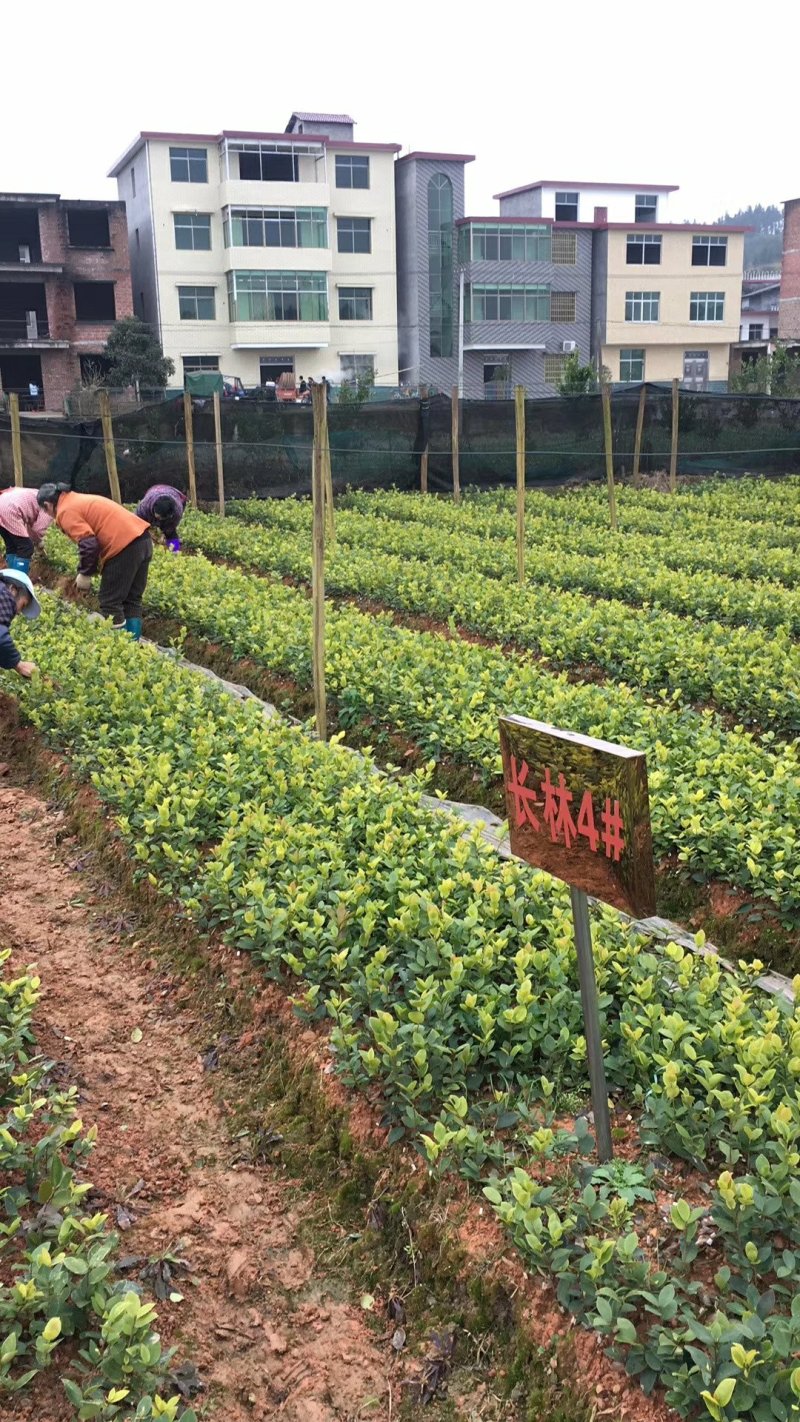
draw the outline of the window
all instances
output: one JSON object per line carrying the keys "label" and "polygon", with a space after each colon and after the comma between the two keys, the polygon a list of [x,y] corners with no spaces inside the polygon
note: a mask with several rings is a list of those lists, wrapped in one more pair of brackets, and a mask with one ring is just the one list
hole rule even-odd
{"label": "window", "polygon": [[214,287],[178,286],[179,302],[180,320],[215,320],[215,291]]}
{"label": "window", "polygon": [[640,383],[644,381],[645,351],[641,347],[631,349],[620,349],[620,371],[619,378],[621,382],[633,382]]}
{"label": "window", "polygon": [[660,292],[642,292],[628,291],[625,297],[625,322],[659,322]]}
{"label": "window", "polygon": [[549,288],[545,286],[503,286],[473,285],[465,291],[465,319],[472,322],[509,320],[535,322],[549,321],[551,300]]}
{"label": "window", "polygon": [[635,215],[634,219],[636,223],[653,223],[657,221],[658,196],[654,194],[637,193],[635,199]]}
{"label": "window", "polygon": [[553,386],[558,386],[562,378],[566,357],[561,354],[545,354],[544,361],[544,380],[546,384]]}
{"label": "window", "polygon": [[550,318],[551,322],[568,323],[576,322],[576,292],[568,292],[552,291],[550,295]]}
{"label": "window", "polygon": [[219,356],[207,355],[193,355],[191,356],[184,356],[182,359],[184,374],[198,372],[219,371]]}
{"label": "window", "polygon": [[578,222],[579,195],[578,191],[556,191],[555,196],[555,221],[560,222]]}
{"label": "window", "polygon": [[211,250],[210,214],[196,213],[174,213],[174,224],[176,248],[180,250]]}
{"label": "window", "polygon": [[207,154],[205,148],[177,147],[169,148],[171,180],[175,182],[185,182],[204,183],[208,182],[207,165]]}
{"label": "window", "polygon": [[627,235],[626,258],[627,265],[634,264],[657,265],[661,263],[661,257],[662,239],[661,234],[638,233]]}
{"label": "window", "polygon": [[338,292],[339,320],[365,320],[369,321],[373,319],[372,299],[373,295],[371,288],[353,287],[340,287]]}
{"label": "window", "polygon": [[131,188],[132,197],[136,197],[136,180],[135,165],[132,165],[130,170]]}
{"label": "window", "polygon": [[328,246],[326,208],[230,208],[225,210],[223,225],[225,247],[281,247],[324,248]]}
{"label": "window", "polygon": [[76,320],[80,322],[108,322],[116,319],[114,282],[86,282],[73,284],[74,293]]}
{"label": "window", "polygon": [[763,324],[754,324],[750,323],[748,330],[748,339],[751,341],[763,341]]}
{"label": "window", "polygon": [[67,211],[68,239],[70,246],[98,248],[111,248],[108,212],[100,209],[72,209]]}
{"label": "window", "polygon": [[699,236],[695,235],[692,240],[692,266],[710,266],[725,267],[727,260],[727,236]]}
{"label": "window", "polygon": [[355,354],[347,355],[341,354],[340,359],[342,382],[355,382],[366,377],[371,377],[374,381],[375,369],[375,356],[370,354]]}
{"label": "window", "polygon": [[335,184],[337,188],[368,189],[370,185],[369,157],[365,155],[335,155]]}
{"label": "window", "polygon": [[690,298],[690,322],[722,322],[724,318],[724,292],[692,292]]}
{"label": "window", "polygon": [[278,181],[297,182],[299,178],[299,157],[293,151],[270,151],[256,146],[251,150],[239,152],[239,179],[246,181]]}
{"label": "window", "polygon": [[228,290],[231,321],[328,321],[327,274],[315,272],[235,271],[228,273]]}
{"label": "window", "polygon": [[337,218],[337,244],[339,253],[371,253],[371,218]]}
{"label": "window", "polygon": [[454,232],[453,225],[453,195],[452,182],[446,174],[436,173],[429,179],[427,191],[429,329],[429,352],[432,357],[450,357],[453,353]]}
{"label": "window", "polygon": [[471,240],[468,245],[467,260],[512,261],[542,262],[550,260],[550,231],[548,227],[499,225],[471,225],[468,230]]}
{"label": "window", "polygon": [[551,238],[551,259],[554,264],[569,265],[576,265],[577,259],[577,234],[574,232],[553,230]]}

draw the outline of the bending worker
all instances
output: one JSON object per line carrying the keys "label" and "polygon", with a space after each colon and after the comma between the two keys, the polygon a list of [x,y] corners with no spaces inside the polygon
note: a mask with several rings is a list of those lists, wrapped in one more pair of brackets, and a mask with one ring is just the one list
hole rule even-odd
{"label": "bending worker", "polygon": [[182,549],[178,535],[178,527],[187,503],[187,496],[171,486],[160,484],[150,488],[139,503],[136,509],[137,516],[145,521],[153,528],[158,528],[163,534],[168,548],[177,554]]}
{"label": "bending worker", "polygon": [[38,491],[38,500],[43,509],[54,518],[58,526],[79,547],[79,563],[75,586],[84,591],[91,589],[91,576],[102,566],[99,599],[101,612],[112,620],[115,630],[128,630],[138,641],[142,626],[142,601],[147,581],[153,546],[148,523],[107,497],[73,492],[64,484],[45,483]]}
{"label": "bending worker", "polygon": [[51,522],[51,517],[39,506],[36,489],[10,488],[0,492],[0,536],[5,547],[5,556],[7,567],[28,574],[35,546],[39,544]]}
{"label": "bending worker", "polygon": [[28,679],[36,669],[35,664],[22,659],[9,631],[10,624],[17,614],[29,619],[38,618],[41,609],[26,571],[9,568],[0,571],[0,670],[13,670]]}

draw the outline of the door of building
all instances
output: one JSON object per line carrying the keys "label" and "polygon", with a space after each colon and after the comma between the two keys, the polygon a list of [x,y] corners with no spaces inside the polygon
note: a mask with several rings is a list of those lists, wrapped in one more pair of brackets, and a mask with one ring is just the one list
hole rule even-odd
{"label": "door of building", "polygon": [[483,369],[484,399],[490,400],[511,398],[511,357],[507,355],[498,355],[492,359],[484,358]]}
{"label": "door of building", "polygon": [[703,392],[708,388],[709,372],[709,352],[705,351],[685,351],[683,366],[683,384],[685,388]]}
{"label": "door of building", "polygon": [[281,375],[285,373],[295,374],[295,358],[291,355],[273,355],[260,358],[260,382],[262,387],[268,384],[277,384]]}

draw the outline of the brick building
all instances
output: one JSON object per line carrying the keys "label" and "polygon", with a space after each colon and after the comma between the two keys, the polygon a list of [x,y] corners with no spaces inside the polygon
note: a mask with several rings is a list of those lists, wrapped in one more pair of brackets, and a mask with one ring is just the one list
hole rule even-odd
{"label": "brick building", "polygon": [[104,348],[114,320],[133,314],[126,215],[124,202],[65,200],[54,194],[0,193],[0,384],[5,392],[18,391],[22,408],[62,410],[65,396],[93,369],[102,369]]}
{"label": "brick building", "polygon": [[797,343],[800,338],[800,198],[787,200],[784,204],[783,254],[782,258],[778,330],[779,342]]}

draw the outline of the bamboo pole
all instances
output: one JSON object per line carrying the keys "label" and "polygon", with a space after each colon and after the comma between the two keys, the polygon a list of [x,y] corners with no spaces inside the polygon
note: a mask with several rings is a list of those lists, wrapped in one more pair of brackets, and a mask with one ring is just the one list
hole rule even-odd
{"label": "bamboo pole", "polygon": [[521,585],[525,583],[525,489],[526,467],[525,432],[525,388],[518,384],[515,388],[516,465],[516,543],[518,580]]}
{"label": "bamboo pole", "polygon": [[9,395],[9,408],[11,424],[12,446],[14,477],[15,487],[23,487],[23,472],[19,403],[18,393],[12,392]]}
{"label": "bamboo pole", "polygon": [[321,383],[315,383],[312,388],[314,435],[312,462],[312,501],[313,513],[312,536],[312,669],[317,737],[321,740],[327,740],[326,693],[325,684],[325,608],[324,604],[325,506],[324,442],[327,436],[326,431],[325,390]]}
{"label": "bamboo pole", "polygon": [[218,511],[221,516],[225,516],[225,500],[223,454],[221,423],[221,404],[219,392],[213,394],[213,402],[217,480],[218,494]]}
{"label": "bamboo pole", "polygon": [[331,458],[330,451],[328,413],[327,388],[323,383],[322,388],[324,397],[321,405],[322,416],[321,444],[325,521],[325,531],[332,544],[335,543],[335,522],[333,496]]}
{"label": "bamboo pole", "polygon": [[643,383],[640,391],[635,436],[635,442],[633,462],[633,487],[640,487],[640,459],[646,397],[646,387]]}
{"label": "bamboo pole", "polygon": [[601,387],[604,433],[605,455],[610,521],[610,525],[613,530],[617,530],[617,518],[613,460],[610,389],[607,382],[603,381]]}
{"label": "bamboo pole", "polygon": [[674,378],[672,382],[672,420],[670,466],[669,475],[669,487],[671,494],[676,492],[679,423],[679,378]]}
{"label": "bamboo pole", "polygon": [[102,388],[99,392],[99,401],[107,470],[112,499],[119,504],[123,503],[117,469],[112,420],[108,391]]}
{"label": "bamboo pole", "polygon": [[452,461],[453,499],[457,505],[461,503],[460,473],[459,417],[459,389],[457,385],[452,387],[451,406],[451,439]]}
{"label": "bamboo pole", "polygon": [[[428,494],[428,479],[429,445],[427,437],[421,454],[420,465],[420,490],[421,494]],[[420,405],[422,408],[422,403],[428,401],[429,393],[427,385],[420,385]]]}
{"label": "bamboo pole", "polygon": [[189,501],[192,508],[197,509],[197,498],[196,475],[193,429],[193,417],[191,395],[189,391],[185,390],[183,398],[185,426],[185,435],[188,471]]}

